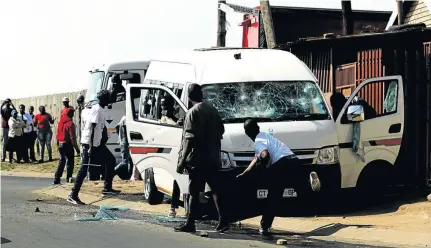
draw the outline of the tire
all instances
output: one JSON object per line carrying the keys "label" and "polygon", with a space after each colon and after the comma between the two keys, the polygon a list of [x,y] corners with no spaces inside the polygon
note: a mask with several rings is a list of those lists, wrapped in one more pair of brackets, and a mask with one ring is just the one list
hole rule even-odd
{"label": "tire", "polygon": [[373,201],[383,196],[387,189],[391,181],[392,176],[390,165],[386,164],[382,162],[377,162],[367,166],[362,172],[358,181],[357,188],[360,198]]}
{"label": "tire", "polygon": [[155,205],[160,204],[163,202],[164,198],[164,194],[158,191],[156,186],[155,183],[153,170],[150,168],[145,171],[144,180],[144,199],[151,205]]}

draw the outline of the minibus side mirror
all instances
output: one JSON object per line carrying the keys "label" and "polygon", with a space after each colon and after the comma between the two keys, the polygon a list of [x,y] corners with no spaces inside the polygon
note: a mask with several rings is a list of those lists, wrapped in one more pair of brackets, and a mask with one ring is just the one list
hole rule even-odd
{"label": "minibus side mirror", "polygon": [[360,105],[352,105],[348,107],[347,113],[347,117],[348,121],[353,122],[360,122],[364,121],[364,110],[362,106]]}

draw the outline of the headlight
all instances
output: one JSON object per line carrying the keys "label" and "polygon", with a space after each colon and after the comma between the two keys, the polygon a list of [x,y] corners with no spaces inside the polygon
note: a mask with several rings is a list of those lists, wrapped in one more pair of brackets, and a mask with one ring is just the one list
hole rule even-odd
{"label": "headlight", "polygon": [[221,159],[222,167],[220,168],[225,169],[227,169],[232,167],[232,163],[230,159],[229,154],[225,152],[221,152]]}
{"label": "headlight", "polygon": [[318,153],[316,161],[317,164],[329,164],[338,163],[339,161],[339,147],[337,146],[333,146],[335,147],[329,147],[323,148],[318,151]]}

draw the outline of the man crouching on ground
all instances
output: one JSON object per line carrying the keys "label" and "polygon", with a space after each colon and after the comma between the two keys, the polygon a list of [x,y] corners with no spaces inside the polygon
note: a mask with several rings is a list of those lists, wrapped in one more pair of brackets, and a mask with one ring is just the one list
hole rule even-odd
{"label": "man crouching on ground", "polygon": [[[267,176],[271,178],[266,203],[263,212],[259,233],[265,236],[270,234],[270,230],[275,216],[275,208],[283,197],[284,187],[283,183],[285,180],[286,175],[285,171],[296,171],[298,166],[300,166],[300,161],[292,151],[283,143],[269,134],[261,132],[257,122],[253,119],[249,119],[244,124],[245,134],[254,141],[254,145],[255,157],[244,172],[237,176],[239,178],[246,174],[255,167],[259,167],[262,169],[269,170]],[[320,182],[317,173],[313,172],[310,174],[311,184],[313,191],[320,191]]]}

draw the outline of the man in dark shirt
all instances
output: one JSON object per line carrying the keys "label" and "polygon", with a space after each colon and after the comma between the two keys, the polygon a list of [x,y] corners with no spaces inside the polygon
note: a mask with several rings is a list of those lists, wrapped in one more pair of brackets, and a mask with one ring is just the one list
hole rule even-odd
{"label": "man in dark shirt", "polygon": [[[8,141],[8,137],[9,127],[8,122],[11,116],[11,113],[15,108],[10,99],[8,98],[2,103],[1,107],[2,127],[2,156],[1,161],[5,163],[6,157],[6,146]],[[12,161],[13,157],[10,157],[9,160]]]}
{"label": "man in dark shirt", "polygon": [[225,130],[220,116],[217,110],[211,105],[202,102],[202,93],[201,86],[196,84],[189,85],[189,99],[193,106],[187,113],[184,122],[182,143],[180,148],[177,172],[181,174],[189,174],[189,191],[190,195],[189,204],[189,210],[187,216],[187,222],[175,228],[175,231],[186,232],[196,232],[195,221],[197,208],[199,205],[199,196],[200,192],[204,192],[206,183],[210,186],[219,216],[219,223],[216,230],[222,232],[226,231],[228,228],[224,213],[218,185],[217,178],[217,172],[221,165],[221,140]]}

